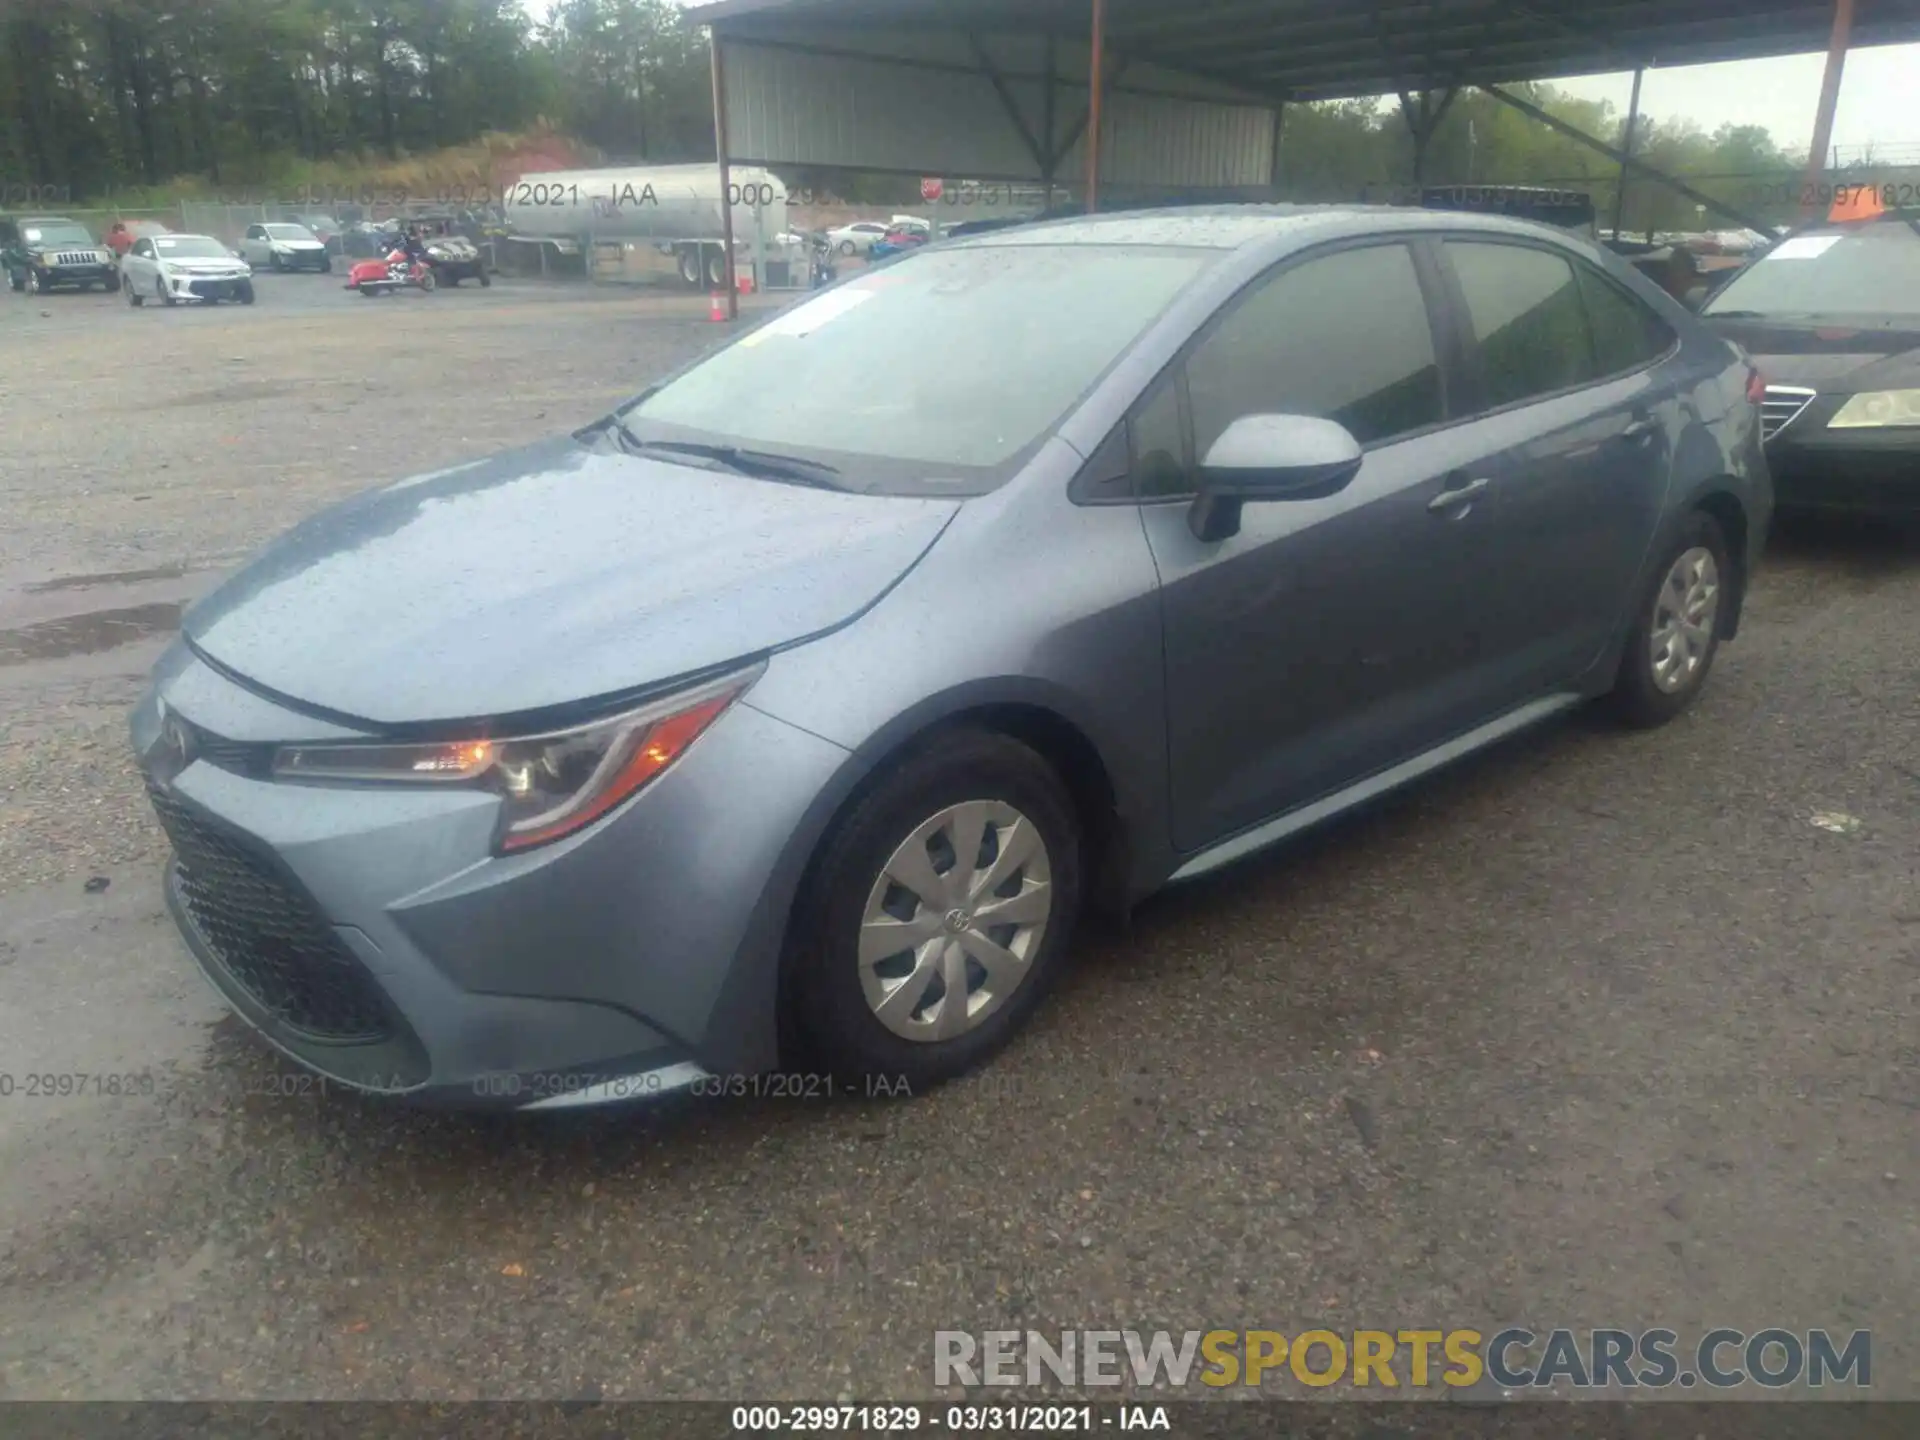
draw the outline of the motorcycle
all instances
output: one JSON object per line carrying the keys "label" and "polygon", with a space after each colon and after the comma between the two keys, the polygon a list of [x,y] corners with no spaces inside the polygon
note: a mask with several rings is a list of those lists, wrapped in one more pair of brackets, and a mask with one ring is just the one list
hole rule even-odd
{"label": "motorcycle", "polygon": [[410,261],[402,249],[396,248],[384,257],[358,261],[350,269],[345,288],[358,291],[367,298],[377,298],[406,287],[417,287],[424,293],[432,293],[437,284],[433,269],[426,260]]}

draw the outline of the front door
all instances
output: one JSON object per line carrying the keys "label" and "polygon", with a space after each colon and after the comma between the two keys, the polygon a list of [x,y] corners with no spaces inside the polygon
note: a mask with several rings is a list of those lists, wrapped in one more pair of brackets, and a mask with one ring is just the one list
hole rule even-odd
{"label": "front door", "polygon": [[[1449,367],[1431,320],[1439,272],[1409,244],[1394,241],[1317,254],[1288,264],[1238,298],[1139,407],[1130,425],[1143,521],[1161,575],[1175,847],[1189,853],[1380,770],[1473,724],[1485,702],[1460,688],[1482,624],[1476,585],[1488,560],[1477,488],[1479,457],[1450,422]],[[1204,543],[1189,528],[1192,465],[1233,420],[1256,413],[1307,414],[1343,422],[1367,450],[1362,470],[1346,490],[1330,498],[1246,504],[1237,535]]]}

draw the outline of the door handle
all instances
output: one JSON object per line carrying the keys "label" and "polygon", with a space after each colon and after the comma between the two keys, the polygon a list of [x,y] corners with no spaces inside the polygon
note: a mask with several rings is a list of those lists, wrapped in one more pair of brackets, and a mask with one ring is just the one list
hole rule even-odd
{"label": "door handle", "polygon": [[1464,511],[1491,486],[1491,481],[1486,478],[1479,478],[1458,486],[1443,490],[1430,501],[1428,508],[1430,512],[1449,515]]}
{"label": "door handle", "polygon": [[1649,438],[1656,433],[1659,427],[1656,421],[1649,417],[1641,417],[1634,420],[1620,432],[1619,438],[1631,442],[1637,442]]}

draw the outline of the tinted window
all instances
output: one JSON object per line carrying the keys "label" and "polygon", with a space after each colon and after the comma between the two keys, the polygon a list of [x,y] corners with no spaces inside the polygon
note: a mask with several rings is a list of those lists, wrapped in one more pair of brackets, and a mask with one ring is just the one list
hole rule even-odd
{"label": "tinted window", "polygon": [[142,239],[137,241],[133,247],[133,253],[143,257],[150,257],[153,253],[152,242],[146,239]]}
{"label": "tinted window", "polygon": [[1479,345],[1484,386],[1483,404],[1490,409],[1585,383],[1595,378],[1593,351],[1584,309],[1571,264],[1562,257],[1522,246],[1449,241],[1445,247],[1463,289],[1471,327]]}
{"label": "tinted window", "polygon": [[1443,417],[1440,376],[1428,313],[1410,250],[1402,244],[1360,248],[1309,261],[1284,271],[1235,306],[1188,360],[1187,373],[1195,456],[1201,459],[1233,420],[1259,413],[1303,414],[1340,421],[1365,445],[1439,422]]}
{"label": "tinted window", "polygon": [[855,487],[948,493],[999,478],[965,471],[1001,470],[1042,438],[1218,253],[1161,248],[1087,245],[1021,245],[932,249],[803,301],[671,381],[627,413],[628,427],[643,438],[700,439],[773,449],[822,452]]}
{"label": "tinted window", "polygon": [[1609,376],[1638,368],[1664,356],[1675,338],[1665,324],[1646,306],[1587,266],[1576,266],[1580,288],[1586,304],[1598,372]]}
{"label": "tinted window", "polygon": [[1131,465],[1135,495],[1144,500],[1182,495],[1191,492],[1182,425],[1178,383],[1170,378],[1136,411],[1130,423]]}

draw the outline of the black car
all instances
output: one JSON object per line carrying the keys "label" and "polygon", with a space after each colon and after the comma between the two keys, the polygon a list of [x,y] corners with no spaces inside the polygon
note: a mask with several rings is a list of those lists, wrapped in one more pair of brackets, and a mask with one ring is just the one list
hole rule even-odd
{"label": "black car", "polygon": [[119,274],[113,252],[98,242],[83,225],[68,218],[56,216],[27,216],[0,219],[0,268],[4,268],[11,290],[38,294],[64,287],[86,290],[98,285],[109,291],[119,290]]}
{"label": "black car", "polygon": [[1705,322],[1749,351],[1765,378],[1764,432],[1780,508],[1920,516],[1920,209],[1812,224],[1778,242],[1719,289],[1700,311]]}

